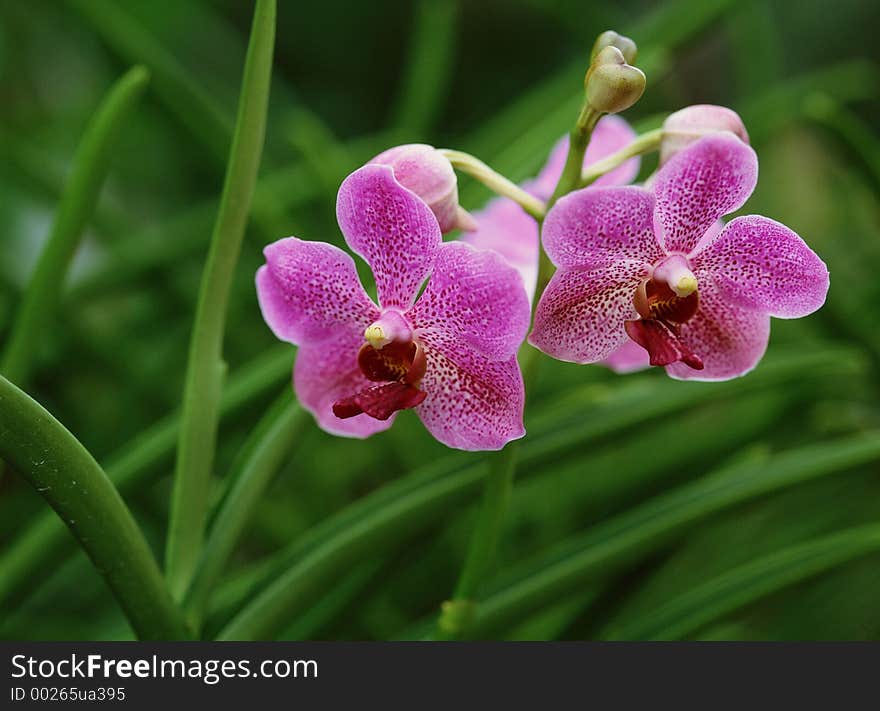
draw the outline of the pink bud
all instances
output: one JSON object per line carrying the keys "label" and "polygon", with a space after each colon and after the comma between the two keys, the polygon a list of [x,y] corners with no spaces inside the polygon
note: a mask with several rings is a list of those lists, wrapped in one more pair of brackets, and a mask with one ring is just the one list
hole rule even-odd
{"label": "pink bud", "polygon": [[728,108],[714,105],[703,104],[689,106],[670,115],[663,124],[663,134],[660,153],[660,165],[664,164],[674,155],[705,135],[723,132],[731,132],[745,143],[749,144],[749,138],[743,122],[736,112]]}
{"label": "pink bud", "polygon": [[474,230],[478,227],[474,220],[458,203],[457,177],[449,160],[433,147],[425,144],[406,144],[389,149],[372,159],[369,163],[390,166],[397,181],[424,201],[436,217],[443,234],[455,229]]}

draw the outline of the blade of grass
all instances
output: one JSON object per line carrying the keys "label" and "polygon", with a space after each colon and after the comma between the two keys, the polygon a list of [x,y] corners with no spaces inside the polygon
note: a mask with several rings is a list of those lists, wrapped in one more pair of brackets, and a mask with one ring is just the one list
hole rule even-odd
{"label": "blade of grass", "polygon": [[85,227],[92,214],[111,161],[115,139],[128,114],[148,83],[149,73],[142,67],[135,67],[114,84],[90,121],[74,157],[72,171],[64,189],[48,241],[41,254],[26,291],[0,364],[0,371],[11,381],[24,385],[31,370],[37,345],[57,308],[65,275]]}
{"label": "blade of grass", "polygon": [[661,605],[649,614],[629,622],[612,623],[600,637],[610,639],[663,640],[680,639],[696,633],[707,625],[766,596],[860,557],[880,550],[880,524],[870,524],[852,528],[788,547],[733,569],[712,579]]}
{"label": "blade of grass", "polygon": [[596,526],[582,535],[566,541],[544,554],[535,562],[522,566],[515,580],[490,596],[480,605],[476,626],[479,636],[489,635],[513,621],[559,599],[598,573],[611,569],[664,544],[672,534],[718,511],[797,484],[848,470],[880,459],[880,434],[870,433],[836,441],[803,447],[785,452],[760,462],[747,461],[678,488]]}
{"label": "blade of grass", "polygon": [[226,113],[186,70],[184,66],[153,37],[126,9],[124,4],[108,0],[68,0],[68,2],[83,18],[117,53],[128,61],[144,63],[153,73],[156,93],[165,105],[190,132],[195,139],[201,142],[220,165],[225,161],[232,134],[232,121]]}
{"label": "blade of grass", "polygon": [[405,72],[399,97],[395,107],[392,133],[404,141],[423,137],[430,130],[432,121],[440,116],[442,104],[450,84],[453,57],[456,47],[456,29],[458,9],[458,0],[421,0],[417,5],[413,30],[410,34],[410,45],[408,59],[404,62]]}
{"label": "blade of grass", "polygon": [[204,607],[217,579],[251,517],[258,502],[281,465],[290,455],[297,437],[307,419],[307,414],[294,399],[289,386],[255,428],[232,466],[228,491],[219,506],[204,547],[199,564],[187,594],[185,605],[190,623],[194,629],[198,629]]}
{"label": "blade of grass", "polygon": [[187,636],[182,616],[172,601],[148,544],[115,487],[94,459],[70,432],[39,404],[4,378],[0,377],[0,455],[44,497],[76,537],[112,590],[137,635],[142,639],[181,639]]}
{"label": "blade of grass", "polygon": [[166,552],[166,573],[173,596],[178,600],[184,595],[198,562],[207,514],[209,484],[216,441],[219,405],[225,368],[222,358],[222,344],[230,289],[243,238],[264,141],[275,32],[275,0],[257,0],[243,78],[238,114],[222,197],[207,262],[204,270],[194,324],[188,363]]}
{"label": "blade of grass", "polygon": [[[452,456],[383,487],[315,527],[265,566],[260,566],[251,585],[239,583],[236,598],[245,605],[219,634],[222,639],[262,639],[301,612],[337,572],[368,555],[378,555],[390,545],[399,545],[476,490],[485,475],[485,462],[463,466],[461,457]],[[765,364],[748,379],[737,383],[691,384],[647,378],[612,393],[598,393],[592,387],[557,404],[556,412],[531,423],[520,453],[522,470],[527,475],[543,459],[555,457],[567,449],[682,408],[692,408],[706,400],[717,400],[723,393],[739,397],[745,388],[783,384],[792,380],[803,382],[804,373],[824,379],[828,368],[850,372],[855,365],[838,351],[803,353]],[[584,411],[593,411],[593,417],[585,421]]]}
{"label": "blade of grass", "polygon": [[[51,511],[41,515],[16,537],[0,556],[0,606],[13,605],[37,583],[51,573],[70,553],[73,547],[73,541],[63,525]],[[162,472],[158,465],[171,458],[178,437],[180,416],[174,412],[158,422],[107,459],[105,472],[120,492],[131,491],[151,481],[151,476]],[[243,407],[289,378],[293,352],[290,346],[278,346],[242,368],[231,377],[221,400],[221,417],[225,419],[236,413]]]}

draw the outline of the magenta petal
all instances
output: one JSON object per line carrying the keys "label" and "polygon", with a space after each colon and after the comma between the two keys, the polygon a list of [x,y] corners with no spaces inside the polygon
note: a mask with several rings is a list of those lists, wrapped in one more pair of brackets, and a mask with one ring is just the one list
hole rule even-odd
{"label": "magenta petal", "polygon": [[814,312],[824,304],[829,286],[829,277],[826,265],[805,243],[797,234],[778,222],[759,216],[748,216],[735,219],[692,259],[696,273],[709,272],[714,283],[727,299],[742,307],[762,311],[779,318],[798,318]]}
{"label": "magenta petal", "polygon": [[628,339],[618,348],[601,362],[617,374],[625,374],[634,372],[648,368],[650,365],[648,352],[642,347],[630,339]]}
{"label": "magenta petal", "polygon": [[537,283],[539,236],[537,222],[515,202],[509,198],[499,197],[490,201],[483,209],[472,214],[477,226],[475,231],[464,233],[460,240],[480,249],[489,249],[497,252],[506,259],[508,263],[519,271],[529,300],[533,298]]}
{"label": "magenta petal", "polygon": [[[625,120],[618,116],[609,115],[602,118],[597,124],[594,130],[584,158],[584,168],[620,150],[635,139],[636,133]],[[552,150],[547,162],[541,171],[535,183],[535,194],[544,199],[549,198],[556,186],[561,175],[566,160],[569,143],[567,136],[558,141]],[[637,176],[641,160],[637,157],[627,161],[594,182],[592,186],[608,186],[629,184]]]}
{"label": "magenta petal", "polygon": [[278,338],[299,345],[320,341],[337,335],[341,332],[355,333],[361,337],[365,328],[378,317],[379,311],[364,291],[358,279],[353,259],[335,246],[319,242],[307,242],[291,237],[274,242],[263,249],[267,263],[257,271],[256,281],[258,300],[265,320]]}
{"label": "magenta petal", "polygon": [[541,297],[536,309],[534,329],[529,338],[530,343],[545,353],[560,360],[581,363],[592,363],[605,359],[627,340],[624,322],[639,317],[633,305],[633,298],[640,282],[647,277],[647,266],[637,261],[620,261],[593,271],[561,269],[556,272]]}
{"label": "magenta petal", "polygon": [[656,211],[664,245],[668,252],[690,253],[701,238],[714,222],[742,206],[751,194],[757,181],[758,163],[754,150],[732,134],[714,134],[701,139],[676,155],[657,173],[651,186],[656,198]]}
{"label": "magenta petal", "polygon": [[731,379],[745,374],[754,368],[765,353],[769,339],[770,317],[765,313],[745,309],[729,303],[710,280],[705,279],[700,282],[700,300],[699,307],[694,317],[680,327],[679,340],[698,356],[704,364],[703,370],[695,370],[682,363],[675,363],[666,367],[667,373],[674,378],[713,381]]}
{"label": "magenta petal", "polygon": [[600,268],[616,260],[635,260],[650,264],[665,256],[654,235],[653,222],[654,199],[648,191],[636,186],[587,188],[572,193],[560,199],[548,213],[544,223],[542,238],[544,248],[555,265],[568,268]]}
{"label": "magenta petal", "polygon": [[519,273],[499,254],[490,250],[480,250],[461,242],[444,243],[437,254],[433,272],[424,291],[407,315],[416,330],[416,336],[437,347],[441,344],[454,344],[456,348],[472,349],[493,360],[505,360],[514,355],[524,339],[529,325],[530,307]]}
{"label": "magenta petal", "polygon": [[426,343],[427,372],[420,386],[427,394],[423,403],[416,408],[417,413],[430,433],[440,442],[450,447],[469,451],[498,450],[510,441],[524,436],[523,414],[525,397],[522,376],[515,356],[503,361],[493,361],[466,350],[444,353]]}
{"label": "magenta petal", "polygon": [[357,355],[363,340],[362,335],[353,334],[349,336],[340,336],[332,341],[316,345],[309,344],[298,349],[294,370],[294,387],[300,403],[314,415],[320,427],[331,434],[357,438],[364,438],[389,428],[394,421],[395,415],[386,420],[379,420],[364,414],[344,419],[338,418],[333,411],[333,405],[339,401],[349,398],[375,385],[362,374],[357,365]]}
{"label": "magenta petal", "polygon": [[382,306],[406,308],[411,305],[421,284],[430,273],[437,250],[441,243],[441,234],[437,220],[426,204],[413,193],[398,183],[391,167],[382,165],[367,165],[350,174],[341,185],[337,199],[337,220],[350,248],[363,257],[371,267],[376,280],[379,301]]}

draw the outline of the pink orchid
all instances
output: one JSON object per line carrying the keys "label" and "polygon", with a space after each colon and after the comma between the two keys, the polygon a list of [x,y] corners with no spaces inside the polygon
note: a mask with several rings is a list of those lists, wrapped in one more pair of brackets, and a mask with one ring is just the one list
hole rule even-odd
{"label": "pink orchid", "polygon": [[628,337],[647,350],[652,365],[664,365],[669,375],[681,379],[726,380],[752,370],[764,354],[769,338],[770,317],[797,318],[814,312],[823,305],[829,284],[827,267],[793,230],[762,216],[738,217],[719,230],[719,218],[742,207],[756,185],[758,165],[754,150],[729,132],[706,136],[673,157],[656,175],[650,189],[633,186],[578,190],[559,200],[544,220],[543,245],[558,270],[538,303],[530,343],[555,358],[580,363],[600,362],[627,342]]}
{"label": "pink orchid", "polygon": [[[539,256],[539,233],[536,221],[511,199],[504,197],[493,198],[482,210],[473,213],[476,229],[463,235],[460,239],[481,249],[491,249],[497,251],[519,270],[531,302],[536,288]],[[626,121],[616,116],[606,116],[600,120],[595,128],[584,159],[585,167],[610,155],[630,143],[637,136]],[[568,138],[564,137],[555,144],[545,165],[537,177],[524,183],[523,188],[543,201],[549,199],[562,173],[568,151]],[[630,183],[639,172],[640,158],[633,158],[597,180],[593,185],[621,185]]]}
{"label": "pink orchid", "polygon": [[524,386],[515,354],[529,326],[529,307],[518,273],[498,255],[458,243],[443,243],[438,222],[426,203],[398,182],[389,166],[367,165],[351,174],[338,190],[337,219],[348,246],[370,265],[376,281],[379,307],[369,298],[359,282],[353,258],[333,245],[289,237],[265,248],[266,263],[257,273],[257,291],[264,318],[278,338],[299,345],[294,371],[294,385],[300,400],[326,431],[339,435],[363,438],[390,427],[398,410],[413,408],[432,435],[450,447],[469,450],[497,449],[523,435]]}
{"label": "pink orchid", "polygon": [[[518,269],[523,279],[531,303],[537,284],[539,253],[539,233],[536,221],[511,199],[500,197],[492,200],[480,211],[472,213],[478,229],[463,235],[460,239],[482,249],[492,249],[503,255],[510,264]],[[606,116],[599,121],[593,132],[584,160],[584,168],[620,150],[636,138],[636,134],[625,120],[616,116]],[[557,142],[538,177],[523,184],[524,189],[545,201],[550,197],[561,175],[568,151],[568,138],[564,137]],[[648,357],[645,350],[629,341],[602,362],[620,374],[648,367]],[[596,187],[629,184],[638,174],[641,160],[636,156],[598,179],[590,187]]]}

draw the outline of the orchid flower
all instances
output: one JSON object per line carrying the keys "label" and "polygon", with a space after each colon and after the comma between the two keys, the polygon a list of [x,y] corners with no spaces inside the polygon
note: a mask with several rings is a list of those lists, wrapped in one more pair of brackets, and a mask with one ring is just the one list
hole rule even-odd
{"label": "orchid flower", "polygon": [[376,280],[378,305],[371,300],[359,282],[353,258],[333,245],[288,237],[265,248],[266,263],[257,273],[257,291],[264,319],[279,339],[299,345],[294,371],[294,384],[298,397],[324,430],[337,435],[364,438],[390,427],[398,411],[413,408],[431,434],[447,446],[468,450],[494,450],[523,435],[524,388],[516,354],[529,326],[529,305],[519,274],[498,255],[457,242],[443,243],[437,218],[425,202],[399,183],[391,166],[369,164],[352,173],[341,185],[337,200],[337,219],[348,246],[368,263]]}
{"label": "orchid flower", "polygon": [[[537,283],[539,256],[539,230],[536,221],[511,199],[499,196],[493,199],[481,210],[473,213],[472,217],[477,226],[476,230],[463,234],[461,240],[483,249],[492,249],[502,254],[509,263],[518,269],[523,279],[530,301],[533,299]],[[584,168],[614,153],[629,144],[637,135],[623,118],[611,115],[603,117],[596,125],[584,159]],[[568,150],[568,138],[564,137],[555,144],[545,165],[537,177],[524,183],[523,187],[538,198],[546,200],[551,196],[562,172]],[[603,363],[621,374],[649,366],[645,350],[628,341],[606,359]],[[641,159],[636,156],[596,180],[590,188],[629,184],[638,174]]]}
{"label": "orchid flower", "polygon": [[634,186],[591,188],[576,191],[560,199],[547,215],[542,234],[544,249],[558,269],[538,302],[530,343],[555,358],[580,363],[593,363],[608,357],[631,339],[647,351],[652,365],[663,365],[671,377],[682,379],[723,380],[739,376],[754,368],[764,353],[769,339],[770,317],[797,318],[812,313],[824,303],[830,280],[826,266],[796,233],[775,221],[761,216],[738,217],[721,228],[720,218],[742,207],[756,185],[758,165],[754,150],[730,132],[706,136],[673,156],[657,173],[649,189]]}

